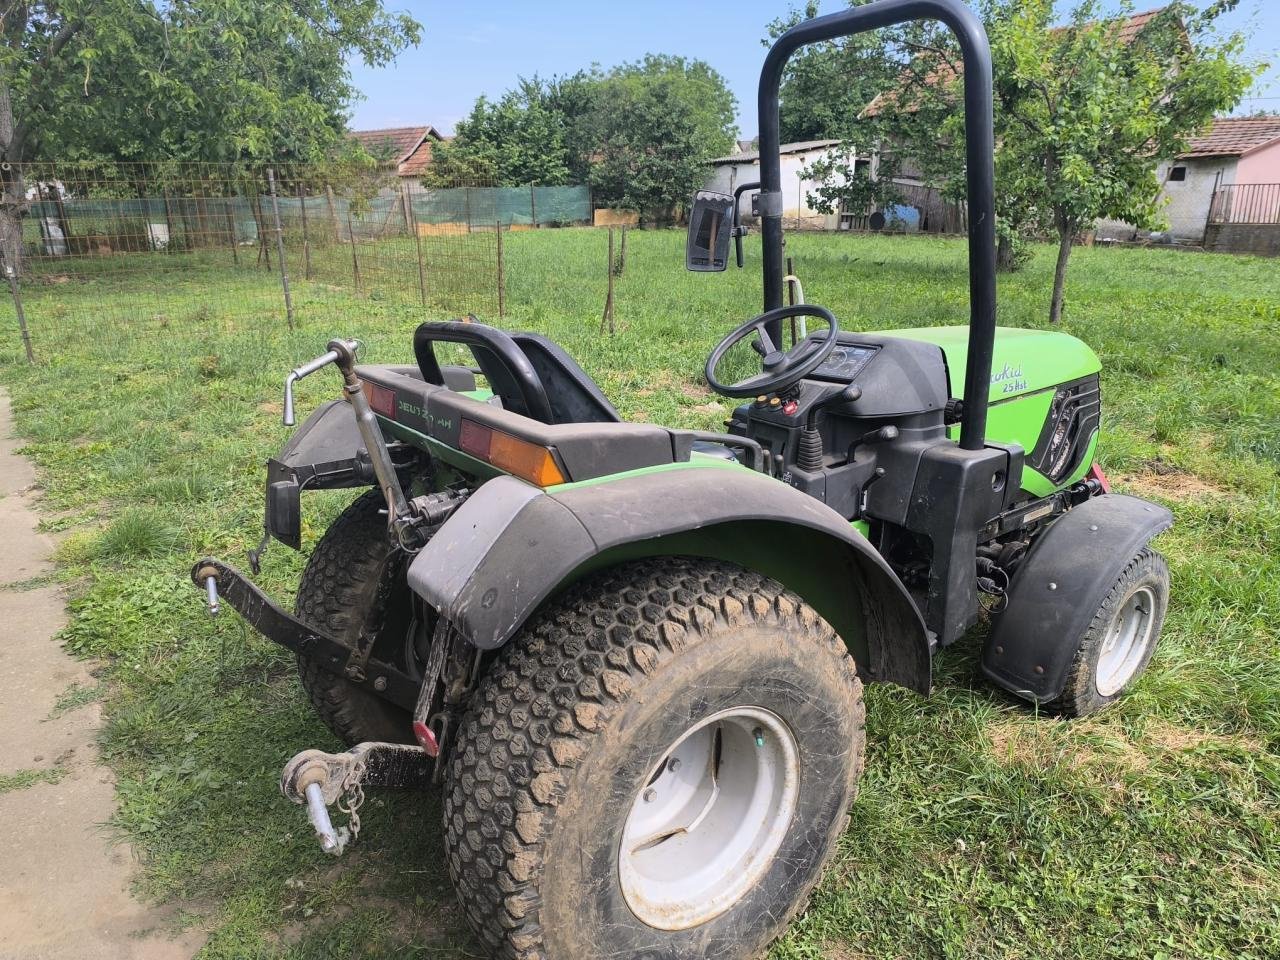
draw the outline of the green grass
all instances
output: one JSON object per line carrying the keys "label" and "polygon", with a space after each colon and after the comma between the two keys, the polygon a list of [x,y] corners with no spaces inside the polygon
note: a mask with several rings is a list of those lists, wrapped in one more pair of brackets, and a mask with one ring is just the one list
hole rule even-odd
{"label": "green grass", "polygon": [[[1105,364],[1102,463],[1122,488],[1169,502],[1179,523],[1161,542],[1173,570],[1173,599],[1162,647],[1136,691],[1101,717],[1070,724],[1037,717],[976,679],[977,637],[942,653],[933,698],[880,686],[869,691],[869,767],[837,862],[804,915],[773,950],[775,960],[860,957],[1274,957],[1280,954],[1280,655],[1280,273],[1275,262],[1147,250],[1079,250],[1073,264],[1065,328],[1097,348]],[[286,438],[278,410],[283,373],[337,334],[361,336],[371,362],[405,362],[421,310],[388,295],[357,300],[330,285],[296,282],[299,329],[284,330],[270,276],[250,276],[240,301],[209,285],[215,272],[113,283],[46,284],[26,299],[40,364],[25,366],[16,337],[0,348],[0,367],[56,526],[72,531],[60,551],[59,574],[77,593],[65,639],[74,651],[103,660],[108,688],[104,748],[120,779],[117,825],[145,855],[144,893],[199,904],[211,934],[206,957],[474,957],[441,862],[438,800],[383,792],[370,797],[360,844],[337,864],[320,854],[299,811],[280,800],[275,781],[282,762],[302,747],[336,747],[303,702],[289,657],[229,615],[210,622],[187,572],[201,554],[238,559],[261,535],[262,463]],[[549,333],[581,361],[629,419],[714,428],[730,408],[700,384],[703,359],[720,334],[758,310],[758,270],[709,277],[684,274],[677,233],[633,233],[617,296],[617,336],[600,337],[605,235],[575,229],[509,235],[506,325]],[[965,246],[957,241],[802,235],[787,242],[810,300],[832,307],[849,330],[966,322]],[[1001,323],[1045,327],[1052,254],[1042,249],[1028,270],[1001,280]],[[293,592],[305,557],[273,545],[260,581],[281,599]],[[303,500],[307,550],[350,496],[312,494]],[[322,374],[299,385],[301,412],[335,394],[334,377]]]}
{"label": "green grass", "polygon": [[14,791],[27,789],[37,784],[44,783],[55,784],[65,777],[67,772],[64,768],[55,767],[43,769],[22,769],[10,774],[0,775],[0,794]]}

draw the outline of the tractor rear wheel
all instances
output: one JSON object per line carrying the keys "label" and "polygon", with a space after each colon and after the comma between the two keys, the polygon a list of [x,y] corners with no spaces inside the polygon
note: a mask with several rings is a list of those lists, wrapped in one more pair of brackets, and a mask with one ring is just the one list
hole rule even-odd
{"label": "tractor rear wheel", "polygon": [[[405,578],[405,554],[391,545],[386,532],[385,499],[376,488],[357,498],[331,525],[314,548],[300,583],[295,606],[296,616],[354,648],[371,642],[373,657],[408,668],[413,655],[408,644],[408,628],[412,610],[412,595]],[[300,681],[320,719],[349,747],[365,741],[413,742],[409,712],[298,654],[297,663]]]}
{"label": "tractor rear wheel", "polygon": [[533,618],[496,660],[478,687],[449,761],[444,806],[448,864],[469,924],[494,955],[514,960],[590,960],[607,957],[700,957],[736,960],[759,955],[803,905],[835,848],[861,775],[865,736],[862,688],[847,650],[828,624],[800,599],[775,582],[730,564],[669,557],[613,568],[568,590]]}

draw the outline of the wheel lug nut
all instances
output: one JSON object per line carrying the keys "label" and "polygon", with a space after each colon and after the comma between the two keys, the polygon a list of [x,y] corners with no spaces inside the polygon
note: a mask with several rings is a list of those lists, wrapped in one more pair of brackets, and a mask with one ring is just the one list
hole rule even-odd
{"label": "wheel lug nut", "polygon": [[680,769],[681,763],[680,759],[673,757],[668,761],[667,768],[669,771],[674,773]]}
{"label": "wheel lug nut", "polygon": [[656,791],[652,788],[650,788],[645,790],[642,796],[644,802],[651,803],[656,797]]}

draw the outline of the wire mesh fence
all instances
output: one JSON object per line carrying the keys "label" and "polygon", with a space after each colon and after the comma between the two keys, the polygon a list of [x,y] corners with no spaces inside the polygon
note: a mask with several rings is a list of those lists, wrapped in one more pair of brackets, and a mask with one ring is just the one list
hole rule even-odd
{"label": "wire mesh fence", "polygon": [[249,167],[208,164],[53,163],[0,169],[0,267],[8,277],[10,296],[0,312],[15,338],[21,333],[35,352],[80,338],[162,336],[176,328],[266,333],[316,321],[337,321],[356,310],[366,320],[371,311],[395,319],[458,316],[501,317],[504,305],[503,231],[590,221],[590,198],[585,187],[501,187],[475,182],[433,189],[389,171],[344,167]]}

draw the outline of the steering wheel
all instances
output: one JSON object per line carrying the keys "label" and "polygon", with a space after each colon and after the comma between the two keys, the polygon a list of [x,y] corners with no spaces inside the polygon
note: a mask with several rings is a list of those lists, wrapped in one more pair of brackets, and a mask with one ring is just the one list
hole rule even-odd
{"label": "steering wheel", "polygon": [[[777,308],[763,313],[735,329],[717,344],[708,358],[705,373],[709,386],[720,395],[736,398],[744,398],[784,390],[813,372],[830,354],[837,344],[838,322],[830,310],[814,304],[797,304]],[[763,373],[732,384],[722,384],[715,375],[716,370],[730,349],[753,333],[757,333],[763,354]],[[817,317],[828,324],[826,335],[818,339],[804,339],[787,351],[774,344],[767,330],[770,324],[798,316]]]}

